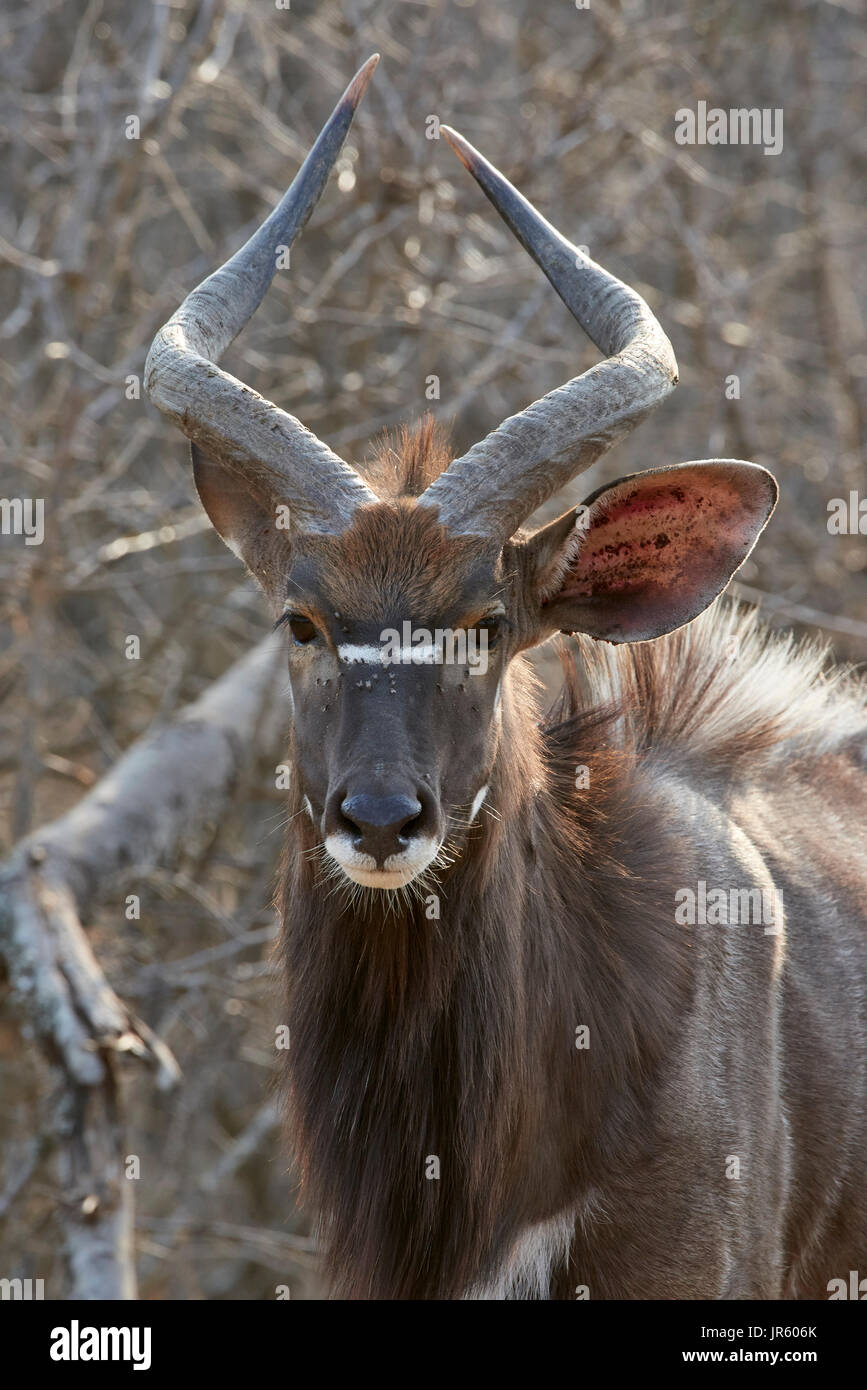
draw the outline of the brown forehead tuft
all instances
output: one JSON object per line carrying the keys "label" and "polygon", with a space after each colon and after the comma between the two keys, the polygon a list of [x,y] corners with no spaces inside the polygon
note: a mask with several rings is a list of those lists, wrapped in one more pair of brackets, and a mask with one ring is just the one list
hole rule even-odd
{"label": "brown forehead tuft", "polygon": [[403,425],[396,434],[384,433],[373,445],[373,456],[357,467],[378,496],[385,500],[395,500],[401,497],[417,497],[446,469],[452,458],[452,450],[448,432],[427,413],[413,426]]}
{"label": "brown forehead tuft", "polygon": [[313,585],[332,609],[360,619],[381,617],[385,612],[404,611],[406,618],[429,614],[446,614],[496,578],[497,547],[481,537],[451,537],[438,522],[436,511],[406,498],[359,508],[349,529],[336,537],[306,537],[303,543],[304,558],[298,566],[299,578]]}

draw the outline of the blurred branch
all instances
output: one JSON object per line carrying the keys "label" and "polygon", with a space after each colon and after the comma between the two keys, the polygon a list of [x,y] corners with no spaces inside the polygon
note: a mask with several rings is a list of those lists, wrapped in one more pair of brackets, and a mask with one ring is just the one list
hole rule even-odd
{"label": "blurred branch", "polygon": [[777,613],[791,621],[848,635],[867,642],[867,623],[829,614],[788,600],[783,596],[772,595],[737,581],[732,581],[728,591],[736,598],[760,605],[764,613]]}
{"label": "blurred branch", "polygon": [[0,870],[0,947],[19,1014],[35,1033],[60,1085],[52,1122],[64,1192],[63,1221],[72,1273],[72,1296],[86,1299],[135,1297],[132,1255],[132,1186],[123,1177],[123,1126],[114,1067],[118,1054],[130,1053],[155,1067],[160,1086],[172,1085],[180,1073],[168,1048],[113,994],[87,939],[81,920],[116,872],[149,869],[198,828],[219,816],[265,729],[270,735],[278,669],[276,640],[270,635],[170,723],[136,742],[105,778],[67,814],[21,842]]}

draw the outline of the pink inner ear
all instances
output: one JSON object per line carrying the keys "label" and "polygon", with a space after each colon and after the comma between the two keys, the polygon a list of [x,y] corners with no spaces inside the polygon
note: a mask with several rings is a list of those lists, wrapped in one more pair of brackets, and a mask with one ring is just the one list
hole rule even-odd
{"label": "pink inner ear", "polygon": [[737,552],[747,553],[756,536],[754,509],[746,504],[740,488],[722,470],[717,474],[695,469],[690,477],[664,483],[647,474],[647,481],[629,480],[606,491],[590,507],[589,525],[557,598],[589,598],[642,591],[649,584],[660,590],[703,587],[703,581],[718,573],[721,554],[732,555],[733,566],[738,563]]}

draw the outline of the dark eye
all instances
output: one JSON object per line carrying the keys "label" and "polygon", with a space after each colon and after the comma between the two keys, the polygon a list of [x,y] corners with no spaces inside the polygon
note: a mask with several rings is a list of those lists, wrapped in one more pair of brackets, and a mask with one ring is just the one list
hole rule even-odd
{"label": "dark eye", "polygon": [[287,622],[294,642],[298,645],[306,645],[316,637],[316,629],[312,621],[304,615],[292,613],[288,617]]}
{"label": "dark eye", "polygon": [[478,631],[486,634],[486,643],[489,650],[496,646],[502,634],[503,626],[502,619],[496,615],[492,615],[480,620],[476,626]]}

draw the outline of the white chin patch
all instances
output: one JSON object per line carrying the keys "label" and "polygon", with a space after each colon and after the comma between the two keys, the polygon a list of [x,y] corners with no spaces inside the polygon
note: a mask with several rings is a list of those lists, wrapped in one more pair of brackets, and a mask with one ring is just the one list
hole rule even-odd
{"label": "white chin patch", "polygon": [[365,887],[383,890],[400,888],[406,885],[429,867],[439,850],[439,842],[430,837],[413,841],[412,847],[400,854],[389,856],[382,868],[378,868],[374,857],[354,849],[349,835],[335,834],[325,838],[325,849],[350,880]]}

